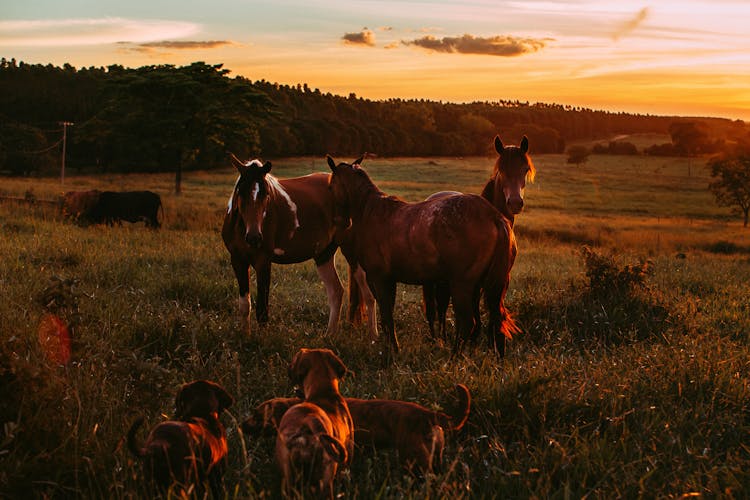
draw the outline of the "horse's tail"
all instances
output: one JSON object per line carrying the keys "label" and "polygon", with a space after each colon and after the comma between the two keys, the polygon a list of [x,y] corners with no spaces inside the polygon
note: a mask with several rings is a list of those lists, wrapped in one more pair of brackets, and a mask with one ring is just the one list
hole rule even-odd
{"label": "horse's tail", "polygon": [[458,400],[458,405],[452,413],[448,414],[442,413],[438,413],[439,424],[445,429],[452,431],[458,431],[464,426],[468,419],[470,413],[471,399],[468,389],[464,384],[457,384],[455,387]]}
{"label": "horse's tail", "polygon": [[141,427],[145,420],[143,416],[139,416],[133,423],[128,431],[127,436],[127,444],[128,448],[133,455],[142,459],[145,455],[145,450],[137,443],[136,438],[136,434],[139,428]]}
{"label": "horse's tail", "polygon": [[[498,213],[498,236],[493,257],[485,277],[484,285],[486,306],[491,315],[498,312],[500,321],[498,328],[505,338],[511,339],[514,335],[522,332],[505,306],[504,302],[510,279],[510,274],[517,252],[516,241],[511,222]],[[490,328],[495,327],[490,320]]]}

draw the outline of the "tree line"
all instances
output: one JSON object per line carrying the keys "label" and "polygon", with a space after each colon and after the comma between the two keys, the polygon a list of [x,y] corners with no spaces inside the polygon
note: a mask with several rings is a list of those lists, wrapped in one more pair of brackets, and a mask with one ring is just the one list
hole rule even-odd
{"label": "tree line", "polygon": [[744,122],[713,118],[697,119],[609,112],[562,105],[499,100],[492,102],[453,103],[418,99],[369,100],[351,94],[344,96],[313,90],[306,84],[286,85],[232,75],[219,64],[194,63],[185,66],[159,65],[130,69],[118,65],[77,69],[67,64],[60,67],[0,59],[0,171],[18,176],[59,171],[63,120],[72,123],[66,138],[67,167],[91,172],[142,172],[175,171],[178,183],[183,169],[226,167],[228,150],[242,157],[275,157],[331,154],[351,157],[367,152],[381,156],[462,156],[491,154],[493,136],[499,132],[506,143],[518,142],[523,135],[528,136],[534,153],[564,153],[569,142],[603,139],[622,134],[649,133],[671,134],[673,143],[659,146],[669,154],[702,154],[722,147],[727,142],[750,142]]}

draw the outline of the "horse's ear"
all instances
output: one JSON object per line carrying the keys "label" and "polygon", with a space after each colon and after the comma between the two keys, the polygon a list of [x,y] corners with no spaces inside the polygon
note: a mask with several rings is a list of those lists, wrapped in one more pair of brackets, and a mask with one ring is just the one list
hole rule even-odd
{"label": "horse's ear", "polygon": [[361,165],[364,159],[364,156],[360,156],[360,157],[356,159],[353,163],[353,165]]}
{"label": "horse's ear", "polygon": [[494,141],[494,145],[495,149],[498,154],[502,154],[504,147],[504,146],[498,134],[495,138]]}
{"label": "horse's ear", "polygon": [[238,159],[233,153],[229,152],[230,159],[233,166],[241,173],[246,169],[246,167],[245,163]]}
{"label": "horse's ear", "polygon": [[335,162],[331,156],[330,155],[326,155],[326,159],[330,169],[333,171],[335,171],[336,166]]}
{"label": "horse's ear", "polygon": [[260,170],[263,175],[269,173],[272,167],[272,165],[270,161],[266,161]]}
{"label": "horse's ear", "polygon": [[525,154],[528,152],[529,148],[529,143],[528,139],[526,135],[524,135],[521,141],[520,146],[521,151]]}

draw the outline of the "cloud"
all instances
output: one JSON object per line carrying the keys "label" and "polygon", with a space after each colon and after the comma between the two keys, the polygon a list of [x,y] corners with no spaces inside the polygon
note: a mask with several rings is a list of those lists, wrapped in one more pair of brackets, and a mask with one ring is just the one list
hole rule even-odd
{"label": "cloud", "polygon": [[139,44],[131,44],[127,42],[119,42],[120,48],[123,53],[132,52],[136,52],[146,54],[163,54],[165,50],[196,50],[213,49],[228,46],[237,45],[235,42],[223,40],[212,40],[208,41],[164,41],[150,42]]}
{"label": "cloud", "polygon": [[144,43],[139,45],[139,47],[148,48],[162,48],[183,50],[192,49],[211,49],[229,45],[234,45],[234,42],[223,40],[213,40],[209,41],[165,41]]}
{"label": "cloud", "polygon": [[510,36],[478,37],[467,34],[460,37],[444,37],[440,39],[430,35],[411,41],[401,41],[405,45],[413,45],[428,50],[447,53],[475,54],[511,57],[536,52],[544,47],[550,39],[519,38]]}
{"label": "cloud", "polygon": [[637,28],[647,17],[649,13],[648,7],[644,7],[631,19],[622,24],[615,33],[612,34],[612,39],[616,41],[625,36],[629,34]]}
{"label": "cloud", "polygon": [[192,36],[200,31],[200,26],[194,23],[179,21],[141,19],[113,18],[87,18],[52,20],[26,20],[0,21],[0,46],[13,46],[17,47],[30,46],[39,47],[82,46],[107,44],[120,42],[143,43]]}
{"label": "cloud", "polygon": [[354,45],[360,45],[375,46],[375,35],[370,29],[364,28],[361,32],[353,33],[347,33],[342,36],[342,40],[343,40],[345,44]]}

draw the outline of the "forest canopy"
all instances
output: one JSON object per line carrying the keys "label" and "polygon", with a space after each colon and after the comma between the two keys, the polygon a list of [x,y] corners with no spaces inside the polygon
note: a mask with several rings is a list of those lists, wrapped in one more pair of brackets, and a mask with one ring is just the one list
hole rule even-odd
{"label": "forest canopy", "polygon": [[[226,167],[228,150],[242,157],[272,158],[305,155],[357,156],[365,152],[382,156],[462,156],[492,154],[492,137],[499,133],[505,142],[514,143],[527,134],[534,154],[565,152],[568,143],[584,140],[606,140],[616,135],[643,133],[671,134],[682,142],[666,150],[683,154],[704,153],[726,141],[747,140],[748,130],[744,122],[714,118],[696,119],[608,112],[563,105],[500,100],[492,102],[453,103],[425,100],[392,99],[375,101],[353,95],[341,96],[310,88],[307,84],[286,85],[234,76],[220,64],[193,63],[187,66],[157,65],[131,69],[117,65],[76,69],[71,66],[35,65],[0,59],[0,171],[14,175],[51,172],[59,168],[62,121],[74,123],[67,131],[67,166],[90,172],[147,172]],[[685,142],[697,137],[702,143],[694,147]]]}

